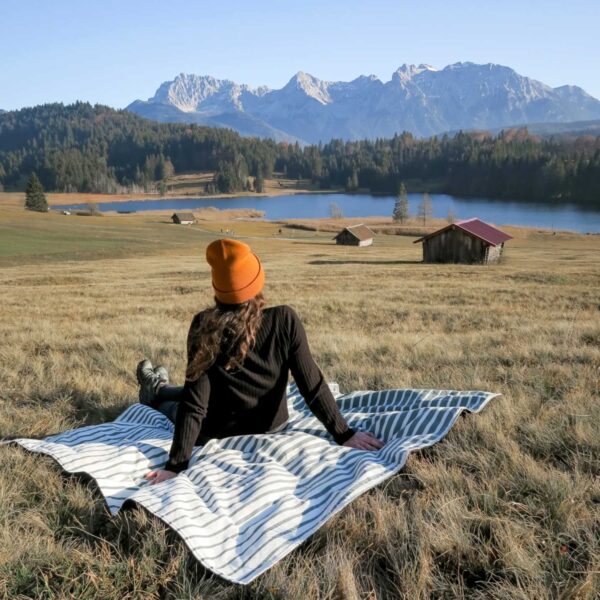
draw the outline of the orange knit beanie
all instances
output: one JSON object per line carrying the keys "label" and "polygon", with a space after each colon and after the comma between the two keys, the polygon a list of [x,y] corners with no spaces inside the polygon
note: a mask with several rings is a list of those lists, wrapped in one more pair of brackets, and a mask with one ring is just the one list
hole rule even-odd
{"label": "orange knit beanie", "polygon": [[216,240],[209,244],[206,250],[206,258],[212,269],[212,283],[217,300],[225,304],[237,304],[242,303],[256,296],[263,288],[265,277],[260,260],[245,243],[232,239],[225,238]]}

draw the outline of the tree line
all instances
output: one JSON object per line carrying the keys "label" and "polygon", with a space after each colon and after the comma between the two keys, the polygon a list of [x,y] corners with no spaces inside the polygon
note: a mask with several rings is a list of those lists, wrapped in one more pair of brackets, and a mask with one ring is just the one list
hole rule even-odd
{"label": "tree line", "polygon": [[333,140],[324,144],[305,146],[244,137],[228,129],[210,128],[192,124],[170,124],[151,121],[125,111],[80,102],[71,105],[49,104],[0,114],[0,183],[6,190],[23,190],[32,172],[36,173],[46,191],[114,193],[146,188],[176,173],[206,171],[216,173],[207,192],[237,192],[248,188],[249,177],[254,178],[256,192],[277,171],[293,179],[309,179],[319,188],[397,194],[403,180],[411,191],[411,184],[459,196],[480,196],[554,202],[568,201],[600,205],[600,137],[584,136],[575,139],[541,138],[530,135],[526,129],[504,131],[495,136],[483,132],[448,135],[419,139],[406,132],[389,139],[354,141]]}

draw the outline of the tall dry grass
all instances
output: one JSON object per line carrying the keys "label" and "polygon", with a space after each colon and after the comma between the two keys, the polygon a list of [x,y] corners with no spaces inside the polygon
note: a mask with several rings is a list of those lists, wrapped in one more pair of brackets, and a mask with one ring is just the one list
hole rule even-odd
{"label": "tall dry grass", "polygon": [[[267,275],[266,294],[271,304],[291,303],[304,319],[314,354],[329,379],[339,381],[343,391],[395,387],[427,387],[502,391],[482,414],[461,419],[443,442],[410,458],[403,472],[356,500],[280,563],[246,587],[229,584],[197,565],[175,533],[140,508],[110,518],[93,483],[64,474],[50,458],[30,454],[16,446],[0,447],[0,597],[11,598],[395,599],[400,598],[595,598],[598,593],[600,518],[600,293],[600,236],[556,235],[529,233],[509,242],[503,263],[494,266],[422,265],[419,247],[403,236],[378,236],[373,247],[362,249],[332,246],[329,234],[307,234],[299,240],[258,239],[261,233],[275,237],[273,225],[235,223],[235,232],[252,234],[250,241],[263,259]],[[112,254],[97,261],[82,241],[78,255],[11,254],[1,270],[0,435],[34,437],[111,419],[136,399],[135,364],[144,355],[169,367],[175,381],[183,379],[185,334],[192,314],[210,302],[209,271],[203,260],[204,247],[215,235],[198,227],[174,241],[174,228],[146,217],[101,221],[122,232]],[[76,233],[78,225],[36,215],[21,222],[22,231],[60,228],[61,241]]]}

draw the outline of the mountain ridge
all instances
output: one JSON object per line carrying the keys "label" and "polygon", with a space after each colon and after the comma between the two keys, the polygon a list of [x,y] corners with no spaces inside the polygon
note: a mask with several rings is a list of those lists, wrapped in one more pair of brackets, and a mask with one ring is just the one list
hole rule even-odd
{"label": "mountain ridge", "polygon": [[510,67],[489,63],[457,62],[440,69],[427,64],[402,64],[386,82],[374,75],[361,75],[350,81],[325,81],[303,71],[296,72],[282,88],[255,87],[208,75],[179,74],[173,80],[162,83],[150,99],[133,101],[126,109],[141,116],[163,122],[187,122],[220,127],[230,127],[242,134],[308,144],[338,138],[349,140],[389,137],[406,130],[421,138],[461,129],[495,129],[535,123],[560,123],[600,119],[600,101],[575,85],[564,85],[554,88],[534,79],[520,75]]}

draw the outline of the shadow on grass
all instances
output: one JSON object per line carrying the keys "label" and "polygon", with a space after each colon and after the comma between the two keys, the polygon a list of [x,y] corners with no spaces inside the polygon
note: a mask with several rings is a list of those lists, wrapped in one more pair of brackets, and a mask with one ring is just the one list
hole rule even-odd
{"label": "shadow on grass", "polygon": [[327,247],[334,247],[327,240],[321,241],[315,241],[314,238],[308,238],[305,240],[300,239],[302,238],[285,238],[289,241],[293,239],[292,244],[296,244],[308,246],[309,245],[316,245],[322,247],[320,248]]}
{"label": "shadow on grass", "polygon": [[82,422],[82,426],[94,425],[116,420],[115,419],[135,402],[122,402],[118,404],[107,406],[102,406],[99,404],[100,396],[95,394],[84,394],[85,397],[77,399],[74,403],[74,416],[78,421]]}
{"label": "shadow on grass", "polygon": [[[48,437],[62,434],[71,429],[100,424],[113,421],[129,407],[136,402],[135,400],[107,406],[101,406],[99,403],[102,397],[100,394],[86,392],[81,394],[69,387],[69,392],[72,399],[72,412],[68,415],[80,424],[55,432],[48,432],[36,435],[24,434],[12,434],[0,436],[0,441],[10,441],[22,438],[41,440]],[[41,398],[42,402],[52,404],[54,400],[53,398]]]}
{"label": "shadow on grass", "polygon": [[[185,565],[185,571],[190,579],[190,583],[196,585],[201,582],[210,581],[226,586],[235,585],[225,579],[204,566],[194,555],[184,539],[167,523],[144,506],[131,499],[126,499],[119,513],[113,517],[113,523],[119,527],[118,543],[121,550],[129,555],[134,554],[146,534],[151,531],[153,524],[156,529],[162,529],[164,534],[167,547],[166,553],[177,556],[179,547],[183,550],[183,558]],[[145,514],[145,525],[141,526],[136,516],[137,512]]]}
{"label": "shadow on grass", "polygon": [[376,265],[386,265],[423,264],[422,260],[365,260],[350,259],[346,260],[317,260],[311,261],[307,264],[316,265],[333,265],[356,264],[367,265],[371,264]]}

